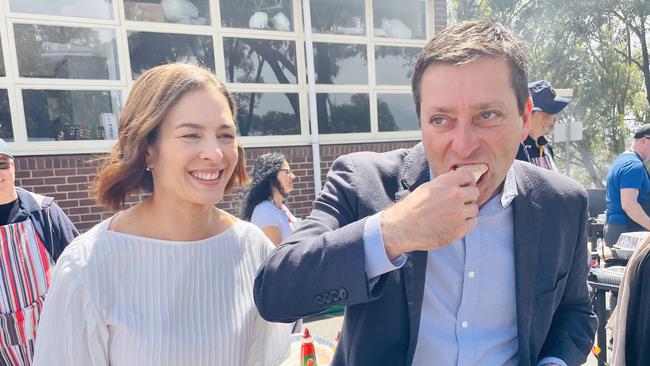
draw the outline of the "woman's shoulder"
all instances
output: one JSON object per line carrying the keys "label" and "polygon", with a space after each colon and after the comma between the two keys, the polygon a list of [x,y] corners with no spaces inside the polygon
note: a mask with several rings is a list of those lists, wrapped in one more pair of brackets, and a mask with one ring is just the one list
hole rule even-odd
{"label": "woman's shoulder", "polygon": [[241,244],[242,250],[250,252],[254,254],[261,254],[264,258],[273,250],[274,246],[270,240],[266,236],[259,227],[249,222],[242,220],[237,220],[233,225],[232,229]]}

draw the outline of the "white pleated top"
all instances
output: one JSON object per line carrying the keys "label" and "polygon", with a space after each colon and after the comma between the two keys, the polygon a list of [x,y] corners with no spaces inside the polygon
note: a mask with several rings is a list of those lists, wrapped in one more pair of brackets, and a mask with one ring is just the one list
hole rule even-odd
{"label": "white pleated top", "polygon": [[270,323],[262,319],[253,305],[253,284],[257,269],[274,247],[257,226],[239,220],[229,229],[212,237],[198,241],[182,242],[159,240],[130,235],[107,230],[111,219],[107,219],[73,241],[57,262],[38,329],[34,362],[36,366],[160,366],[273,365],[281,363],[289,354],[291,325]]}

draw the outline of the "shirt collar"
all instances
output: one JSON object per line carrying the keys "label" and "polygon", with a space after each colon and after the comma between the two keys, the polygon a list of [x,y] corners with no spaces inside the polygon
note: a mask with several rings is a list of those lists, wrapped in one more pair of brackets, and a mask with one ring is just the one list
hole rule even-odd
{"label": "shirt collar", "polygon": [[[504,180],[503,189],[499,194],[486,203],[486,207],[492,201],[499,200],[502,208],[507,208],[518,195],[514,170],[513,166],[511,165]],[[429,177],[431,181],[434,177],[431,168],[429,168]]]}

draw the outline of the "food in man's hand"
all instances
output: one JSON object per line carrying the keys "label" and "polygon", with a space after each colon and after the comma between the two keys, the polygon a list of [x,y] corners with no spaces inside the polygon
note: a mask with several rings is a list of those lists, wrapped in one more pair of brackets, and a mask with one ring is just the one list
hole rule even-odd
{"label": "food in man's hand", "polygon": [[457,166],[455,170],[468,170],[472,172],[474,176],[475,180],[475,182],[479,182],[478,181],[485,172],[487,172],[488,168],[486,164],[467,164],[465,165],[461,165]]}

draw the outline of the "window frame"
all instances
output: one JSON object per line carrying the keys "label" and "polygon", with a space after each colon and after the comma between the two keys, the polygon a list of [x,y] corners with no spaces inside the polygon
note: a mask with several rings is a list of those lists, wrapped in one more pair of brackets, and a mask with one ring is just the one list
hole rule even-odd
{"label": "window frame", "polygon": [[[250,38],[272,40],[284,40],[294,42],[296,50],[297,84],[287,84],[225,83],[233,93],[282,93],[287,92],[298,93],[300,106],[299,115],[301,133],[296,135],[254,136],[241,136],[240,141],[247,147],[265,147],[310,145],[312,138],[310,133],[308,85],[306,80],[305,41],[301,0],[292,0],[294,30],[289,32],[226,27],[221,26],[219,0],[209,0],[211,25],[198,25],[126,20],[124,0],[112,0],[113,19],[74,17],[12,12],[8,0],[0,8],[0,45],[3,51],[6,76],[0,78],[0,89],[6,89],[8,94],[14,140],[10,145],[16,155],[53,155],[109,152],[116,140],[38,141],[28,141],[22,94],[24,89],[55,90],[87,90],[120,91],[122,108],[134,82],[131,73],[131,63],[128,45],[128,33],[136,31],[212,36],[216,76],[225,81],[224,38]],[[19,76],[14,24],[32,24],[54,26],[109,29],[114,32],[116,39],[116,56],[119,67],[119,80],[27,78]],[[324,144],[383,142],[420,140],[419,131],[402,131],[378,132],[377,97],[383,93],[410,94],[410,85],[376,85],[375,46],[423,47],[427,40],[411,39],[397,39],[374,36],[373,0],[364,0],[366,35],[350,35],[327,33],[312,33],[313,42],[362,44],[366,46],[368,70],[368,85],[358,85],[315,85],[316,93],[367,93],[369,98],[370,132],[319,134],[318,142]],[[433,35],[434,23],[434,0],[425,0],[426,18],[426,39]]]}

